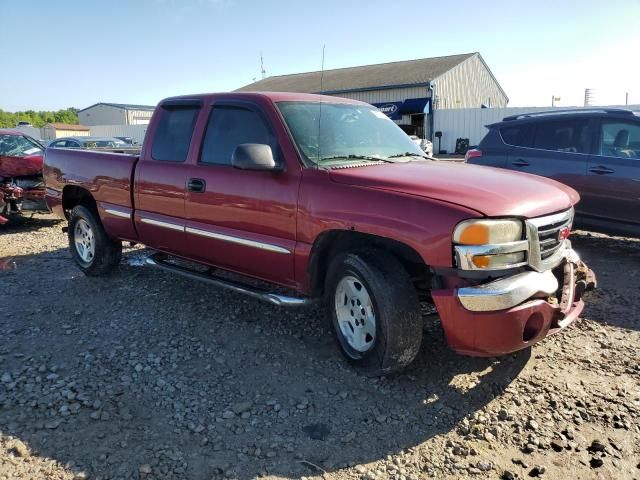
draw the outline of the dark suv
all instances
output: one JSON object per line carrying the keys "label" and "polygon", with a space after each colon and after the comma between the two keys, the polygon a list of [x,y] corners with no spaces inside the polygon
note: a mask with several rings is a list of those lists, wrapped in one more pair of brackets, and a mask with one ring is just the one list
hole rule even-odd
{"label": "dark suv", "polygon": [[576,224],[585,228],[616,234],[640,236],[640,116],[628,110],[616,109],[582,109],[534,113],[506,117],[500,122],[486,126],[489,131],[477,148],[468,152],[465,158],[468,163],[498,167],[545,176],[569,185],[579,192],[582,200],[576,206]]}

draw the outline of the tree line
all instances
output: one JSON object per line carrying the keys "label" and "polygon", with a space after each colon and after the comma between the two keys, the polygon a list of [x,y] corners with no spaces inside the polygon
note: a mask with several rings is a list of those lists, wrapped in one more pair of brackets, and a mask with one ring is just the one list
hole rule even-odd
{"label": "tree line", "polygon": [[65,109],[61,109],[57,111],[36,111],[30,110],[11,113],[0,109],[0,128],[13,128],[21,121],[25,121],[31,123],[34,127],[39,128],[48,123],[78,124],[78,109],[72,107]]}

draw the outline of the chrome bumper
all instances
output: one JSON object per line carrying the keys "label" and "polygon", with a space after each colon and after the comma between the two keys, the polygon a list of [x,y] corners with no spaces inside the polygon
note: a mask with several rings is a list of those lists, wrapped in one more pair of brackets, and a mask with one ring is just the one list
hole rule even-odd
{"label": "chrome bumper", "polygon": [[[503,278],[481,285],[470,287],[465,287],[457,289],[457,295],[460,302],[468,311],[497,311],[511,308],[535,296],[548,296],[559,290],[559,283],[552,271],[548,270],[543,272],[530,271]],[[568,248],[563,250],[563,260],[576,265],[581,261],[574,250]]]}

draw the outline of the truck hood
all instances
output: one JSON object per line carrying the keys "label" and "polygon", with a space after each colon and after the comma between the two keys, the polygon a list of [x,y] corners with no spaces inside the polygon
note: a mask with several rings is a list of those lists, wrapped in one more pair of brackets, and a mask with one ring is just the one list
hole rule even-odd
{"label": "truck hood", "polygon": [[414,161],[414,162],[331,169],[329,174],[332,181],[339,183],[402,193],[440,200],[473,209],[487,216],[507,216],[536,217],[567,209],[579,201],[579,195],[575,190],[556,181],[534,175],[495,168],[448,161]]}

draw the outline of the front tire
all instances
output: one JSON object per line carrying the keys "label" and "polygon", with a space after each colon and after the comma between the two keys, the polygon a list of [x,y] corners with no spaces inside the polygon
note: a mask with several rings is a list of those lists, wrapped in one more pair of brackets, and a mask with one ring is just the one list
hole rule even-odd
{"label": "front tire", "polygon": [[341,351],[350,363],[368,375],[372,376],[391,373],[407,366],[413,361],[419,350],[422,338],[422,320],[417,293],[406,270],[394,257],[379,251],[367,251],[341,254],[335,257],[330,266],[325,284],[326,300],[332,328]]}
{"label": "front tire", "polygon": [[71,211],[69,217],[68,240],[73,259],[86,276],[99,276],[108,274],[120,263],[122,252],[122,243],[109,237],[96,214],[84,206],[76,206]]}

